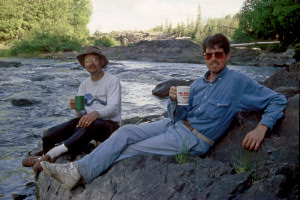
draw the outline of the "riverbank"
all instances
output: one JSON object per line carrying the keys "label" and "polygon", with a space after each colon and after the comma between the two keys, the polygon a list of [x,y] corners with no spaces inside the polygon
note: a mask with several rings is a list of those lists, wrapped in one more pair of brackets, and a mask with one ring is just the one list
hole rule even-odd
{"label": "riverbank", "polygon": [[[99,46],[101,49],[103,54],[106,55],[109,60],[125,60],[146,61],[155,62],[178,63],[184,63],[205,64],[202,54],[202,46],[194,42],[189,38],[180,38],[169,35],[140,32],[122,32],[118,34],[123,36],[122,46],[112,47],[105,47]],[[260,46],[235,46],[231,47],[231,57],[228,64],[237,65],[260,66],[283,67],[288,66],[297,61],[300,62],[300,52],[293,49],[289,49],[285,52],[281,53],[274,53],[260,49]],[[75,51],[65,52],[47,53],[37,56],[41,58],[57,59],[65,61],[70,60],[76,60],[76,57],[79,53]],[[8,47],[0,46],[0,56],[9,56]]]}
{"label": "riverbank", "polygon": [[[186,63],[205,64],[202,54],[202,47],[198,44],[188,39],[180,39],[172,38],[170,39],[142,40],[129,46],[113,47],[100,47],[104,55],[106,55],[109,60],[130,60],[145,61],[158,62],[181,63]],[[260,66],[283,67],[288,66],[300,59],[299,58],[298,53],[293,49],[289,49],[285,52],[281,53],[275,53],[264,51],[259,48],[245,47],[231,47],[231,57],[228,64],[237,65]],[[73,52],[57,53],[49,54],[45,54],[44,57],[48,58],[64,60],[75,60],[79,52]]]}

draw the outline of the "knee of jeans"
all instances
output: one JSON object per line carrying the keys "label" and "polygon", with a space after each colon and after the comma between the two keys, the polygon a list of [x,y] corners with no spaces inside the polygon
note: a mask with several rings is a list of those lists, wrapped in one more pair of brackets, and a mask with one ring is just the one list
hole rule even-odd
{"label": "knee of jeans", "polygon": [[132,133],[132,129],[135,125],[128,124],[130,125],[126,125],[122,126],[115,131],[112,135],[113,137],[117,137],[119,141],[120,140],[123,139],[123,140],[125,139],[126,140],[130,134],[131,131]]}
{"label": "knee of jeans", "polygon": [[132,132],[132,130],[138,125],[129,124],[127,125],[125,125],[119,128],[117,131],[124,132],[122,133],[127,132]]}

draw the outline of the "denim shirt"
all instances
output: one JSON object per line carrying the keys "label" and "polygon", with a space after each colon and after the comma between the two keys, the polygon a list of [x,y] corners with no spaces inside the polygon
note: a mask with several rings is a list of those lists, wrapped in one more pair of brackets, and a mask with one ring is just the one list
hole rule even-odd
{"label": "denim shirt", "polygon": [[226,66],[223,71],[217,76],[213,82],[206,81],[210,72],[208,71],[203,78],[199,78],[192,83],[191,86],[189,105],[185,106],[178,106],[176,102],[169,99],[168,106],[168,112],[173,124],[180,120],[187,120],[191,126],[204,135],[213,140],[216,140],[224,133],[231,123],[234,117],[238,112],[247,110],[258,111],[264,109],[264,113],[260,122],[259,123],[267,126],[272,129],[277,120],[282,117],[285,106],[287,101],[284,95],[275,92],[260,84],[246,75],[233,70],[229,70]]}

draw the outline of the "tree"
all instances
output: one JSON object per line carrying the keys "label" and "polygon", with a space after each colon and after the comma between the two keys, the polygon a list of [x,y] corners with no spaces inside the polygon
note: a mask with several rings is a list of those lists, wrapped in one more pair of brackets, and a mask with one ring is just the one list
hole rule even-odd
{"label": "tree", "polygon": [[22,1],[18,0],[9,0],[11,1],[4,0],[0,0],[0,40],[8,40],[14,38],[19,38],[19,36],[23,34],[24,30],[22,28]]}
{"label": "tree", "polygon": [[276,22],[276,34],[278,34],[278,38],[279,40],[287,43],[288,44],[299,43],[300,31],[300,4],[294,0],[277,0],[273,12],[273,17],[277,19]]}
{"label": "tree", "polygon": [[237,40],[247,41],[252,40],[280,40],[283,44],[287,45],[292,44],[299,41],[300,17],[300,5],[297,1],[293,0],[246,0],[241,11],[239,15],[240,21],[239,29],[235,33],[234,38]]}
{"label": "tree", "polygon": [[0,0],[0,39],[4,40],[21,38],[26,33],[35,30],[42,29],[50,31],[52,29],[59,29],[60,32],[65,34],[80,37],[89,33],[85,25],[87,25],[92,12],[92,6],[90,0],[8,0]]}
{"label": "tree", "polygon": [[[220,32],[224,34],[230,39],[231,39],[233,34],[238,27],[239,18],[238,14],[233,16],[229,15],[224,18],[219,18],[215,19],[211,18],[208,18],[206,24],[204,25],[201,13],[201,8],[199,3],[198,9],[197,16],[195,23],[193,20],[192,21],[190,16],[188,16],[187,20],[185,25],[183,22],[177,24],[176,28],[172,28],[172,24],[168,23],[168,21],[166,20],[163,33],[176,33],[175,37],[176,36],[187,37],[191,37],[192,40],[198,43],[201,43],[204,38],[208,36],[216,33],[220,33]],[[163,25],[159,26],[156,26],[156,27],[151,30],[154,31],[162,30]]]}
{"label": "tree", "polygon": [[196,40],[195,41],[199,42],[203,40],[203,27],[202,18],[201,11],[200,2],[198,6],[197,18],[196,20],[194,33],[192,38]]}

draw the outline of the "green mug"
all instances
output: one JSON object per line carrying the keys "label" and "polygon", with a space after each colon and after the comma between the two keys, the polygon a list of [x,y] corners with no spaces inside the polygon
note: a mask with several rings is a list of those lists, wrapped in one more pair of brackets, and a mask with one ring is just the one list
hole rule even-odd
{"label": "green mug", "polygon": [[75,109],[79,111],[80,110],[84,110],[85,96],[75,96]]}

